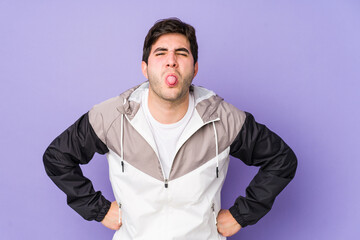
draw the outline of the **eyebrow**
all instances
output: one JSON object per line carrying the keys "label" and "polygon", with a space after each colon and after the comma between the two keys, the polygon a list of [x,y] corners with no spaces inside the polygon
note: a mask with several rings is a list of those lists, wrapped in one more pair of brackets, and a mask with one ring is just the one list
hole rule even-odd
{"label": "eyebrow", "polygon": [[[185,52],[189,54],[190,54],[189,50],[185,48],[179,48],[175,49],[175,52]],[[168,51],[168,50],[167,48],[159,47],[156,49],[155,49],[153,53],[164,51]]]}
{"label": "eyebrow", "polygon": [[179,48],[174,50],[176,51],[174,52],[179,52],[179,51],[188,53],[189,54],[191,53],[187,50],[189,49],[183,48]]}

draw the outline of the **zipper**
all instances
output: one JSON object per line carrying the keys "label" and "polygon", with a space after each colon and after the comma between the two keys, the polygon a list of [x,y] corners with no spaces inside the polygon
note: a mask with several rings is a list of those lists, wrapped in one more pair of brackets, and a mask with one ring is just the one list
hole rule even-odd
{"label": "zipper", "polygon": [[157,158],[158,156],[158,161],[160,165],[161,170],[164,180],[164,187],[167,188],[168,188],[168,178],[167,178],[163,169],[163,167],[160,159],[158,154],[156,152]]}
{"label": "zipper", "polygon": [[[168,180],[165,176],[161,162],[159,158],[158,158],[164,178],[164,182],[165,188],[168,188]],[[220,119],[221,118],[217,118],[212,120],[211,120],[202,124],[200,128],[199,129],[205,126],[206,125],[216,121],[219,121]],[[175,159],[178,152],[182,146],[183,145],[181,145],[175,154],[173,161],[173,163]],[[219,174],[219,170],[217,166],[216,169],[216,175],[218,179]],[[170,169],[170,173],[171,175],[171,171]],[[198,131],[193,132],[195,133]],[[192,136],[191,134],[190,138]],[[171,168],[172,170],[172,165]],[[216,219],[215,220],[216,222]]]}
{"label": "zipper", "polygon": [[[163,168],[162,164],[160,160],[158,152],[153,148],[152,148],[156,155],[159,163],[162,175],[164,179],[163,182],[164,180],[164,187],[167,188],[168,188],[168,179],[165,174]],[[128,118],[126,114],[125,117],[132,126],[136,129]],[[124,172],[124,166],[122,161],[122,169]],[[146,139],[146,138],[143,137],[148,144],[150,145]]]}
{"label": "zipper", "polygon": [[[158,158],[164,178],[164,184],[165,188],[168,188],[168,180],[165,176],[161,162],[159,158]],[[204,126],[213,122],[221,120],[219,119],[221,118],[217,118],[215,119],[214,119],[204,123],[200,128]],[[218,179],[219,174],[219,170],[217,166],[216,169],[216,175]],[[173,163],[175,159],[178,152],[181,147],[181,145],[175,154],[175,158],[174,156]],[[213,209],[213,211],[215,217],[215,212]],[[215,225],[216,223],[216,217],[215,219]],[[171,175],[171,171],[170,169],[170,173]],[[193,132],[195,133],[198,131]],[[172,170],[172,165],[171,168]]]}
{"label": "zipper", "polygon": [[[157,152],[155,152],[158,158],[158,162],[159,162],[162,174],[164,178],[164,187],[167,188],[168,188],[169,183],[168,182],[168,178],[166,178],[166,176],[164,172],[163,167],[159,158],[159,156]],[[212,120],[211,120],[202,124],[200,128],[199,129],[204,126],[208,124],[213,122],[221,120],[219,119],[221,118],[217,118]],[[132,125],[131,121],[128,118],[126,114],[125,117],[131,125]],[[181,147],[180,145],[180,147],[175,154],[174,160],[178,152]],[[122,170],[124,173],[124,165],[122,161]],[[218,168],[217,171],[217,177],[218,175]],[[171,171],[170,169],[170,173],[171,175]],[[193,132],[195,133],[198,131]],[[136,129],[135,126],[134,128]],[[216,219],[215,220],[216,222]]]}
{"label": "zipper", "polygon": [[162,174],[164,178],[164,187],[167,188],[168,188],[168,178],[167,178],[163,169],[163,167],[160,159],[157,153],[158,158],[158,162],[159,162]]}

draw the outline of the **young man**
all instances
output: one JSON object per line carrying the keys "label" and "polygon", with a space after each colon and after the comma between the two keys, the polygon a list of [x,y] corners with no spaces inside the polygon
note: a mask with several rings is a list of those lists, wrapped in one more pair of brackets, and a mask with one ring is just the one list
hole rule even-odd
{"label": "young man", "polygon": [[[244,112],[225,102],[212,91],[191,85],[192,81],[198,70],[197,56],[198,50],[194,28],[178,19],[166,19],[156,23],[149,31],[145,39],[143,53],[142,71],[148,81],[127,91],[116,97],[95,106],[53,141],[44,154],[44,162],[47,173],[57,186],[67,194],[68,204],[86,219],[100,221],[108,228],[117,230],[113,239],[223,239],[234,234],[247,225],[254,224],[270,210],[277,194],[294,178],[297,162],[294,152],[279,137],[264,126],[256,122],[251,114]],[[220,192],[227,172],[229,154],[242,160],[245,164],[262,167],[246,189],[246,197],[240,196],[229,210],[221,209]],[[110,178],[116,200],[111,203],[93,189],[91,181],[83,176],[79,164],[89,163],[95,152],[107,155],[110,171]]]}

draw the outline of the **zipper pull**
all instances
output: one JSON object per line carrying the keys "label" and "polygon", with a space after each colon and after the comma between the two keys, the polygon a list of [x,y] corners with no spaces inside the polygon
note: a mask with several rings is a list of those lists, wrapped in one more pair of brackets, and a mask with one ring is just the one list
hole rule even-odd
{"label": "zipper pull", "polygon": [[166,179],[164,180],[165,188],[168,188],[168,179]]}
{"label": "zipper pull", "polygon": [[121,160],[122,172],[124,172],[124,162],[122,161]]}

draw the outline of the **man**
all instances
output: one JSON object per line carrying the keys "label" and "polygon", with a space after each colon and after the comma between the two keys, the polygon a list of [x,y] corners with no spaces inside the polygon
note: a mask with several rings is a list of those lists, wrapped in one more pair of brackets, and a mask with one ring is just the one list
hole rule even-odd
{"label": "man", "polygon": [[[295,175],[297,161],[293,152],[279,137],[264,126],[256,122],[251,114],[238,110],[211,91],[191,84],[198,71],[197,55],[198,49],[194,27],[173,18],[157,22],[149,31],[145,39],[143,52],[142,71],[148,81],[92,108],[50,144],[44,155],[44,163],[47,173],[57,186],[67,194],[67,201],[70,206],[86,219],[100,221],[107,227],[116,231],[113,239],[223,239],[236,233],[243,227],[255,223],[269,211],[276,197]],[[229,210],[221,209],[220,193],[227,171],[229,160],[229,154],[240,159],[246,164],[262,167],[246,189],[246,197],[240,196]],[[83,176],[79,164],[84,164],[90,161],[95,152],[108,155],[109,173],[116,201],[111,203],[93,189],[91,181]]]}

